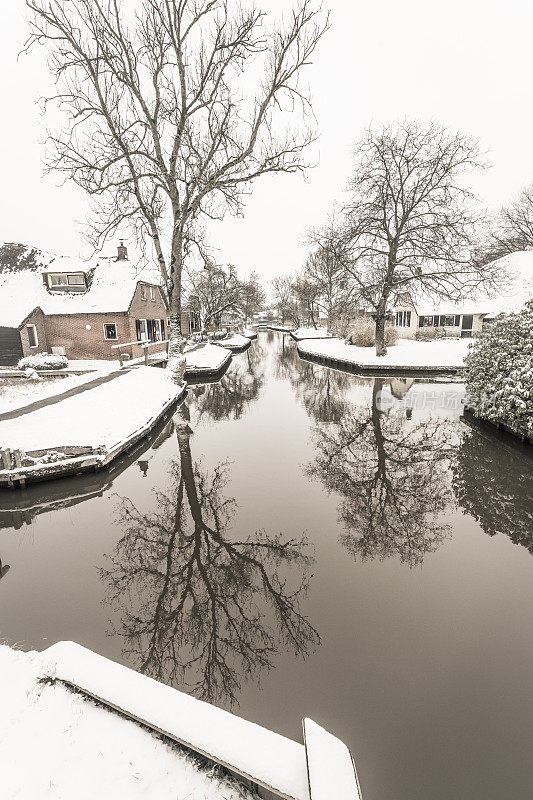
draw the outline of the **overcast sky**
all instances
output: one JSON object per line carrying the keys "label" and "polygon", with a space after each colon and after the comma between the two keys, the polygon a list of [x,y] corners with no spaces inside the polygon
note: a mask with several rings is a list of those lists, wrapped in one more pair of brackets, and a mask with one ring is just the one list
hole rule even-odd
{"label": "overcast sky", "polygon": [[[409,116],[439,121],[480,139],[493,166],[475,181],[475,189],[490,209],[509,201],[522,186],[533,181],[533,3],[527,0],[453,0],[438,4],[423,0],[383,1],[330,0],[332,27],[320,45],[308,74],[320,131],[319,165],[309,173],[307,183],[299,176],[270,177],[256,184],[242,219],[226,219],[211,231],[222,261],[235,263],[243,275],[255,267],[266,279],[301,267],[305,259],[305,233],[309,226],[320,224],[344,189],[350,171],[351,147],[367,125]],[[86,196],[73,185],[59,186],[56,177],[43,177],[41,160],[43,128],[36,101],[50,86],[41,56],[16,58],[27,32],[23,0],[4,0],[0,7],[0,73],[2,120],[0,127],[1,178],[0,207],[0,240],[29,243],[54,252],[88,255],[90,250],[76,223],[86,215]],[[287,5],[279,0],[262,0],[265,7],[277,9]]]}

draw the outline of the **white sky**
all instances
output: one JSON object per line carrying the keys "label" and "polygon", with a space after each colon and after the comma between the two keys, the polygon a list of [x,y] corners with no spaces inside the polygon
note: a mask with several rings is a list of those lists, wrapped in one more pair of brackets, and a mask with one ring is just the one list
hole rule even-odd
{"label": "white sky", "polygon": [[[528,0],[453,0],[438,4],[420,0],[390,0],[372,1],[330,0],[332,27],[321,44],[307,75],[320,130],[319,166],[310,172],[306,183],[300,176],[269,177],[257,183],[243,219],[229,219],[213,227],[213,243],[218,246],[220,260],[235,263],[242,275],[255,268],[266,279],[302,267],[306,252],[304,237],[309,226],[320,224],[344,189],[350,169],[350,149],[368,123],[390,121],[406,115],[426,119],[433,118],[480,139],[493,166],[476,180],[475,188],[489,207],[496,208],[513,197],[523,185],[533,182],[533,4]],[[68,254],[90,254],[76,221],[86,217],[86,196],[73,185],[59,186],[57,177],[43,177],[41,163],[43,124],[35,102],[50,86],[45,66],[39,55],[16,58],[26,34],[24,0],[4,0],[0,7],[0,80],[2,119],[0,127],[1,178],[0,209],[0,241],[17,241]],[[278,10],[288,4],[282,0],[263,0],[263,5]]]}

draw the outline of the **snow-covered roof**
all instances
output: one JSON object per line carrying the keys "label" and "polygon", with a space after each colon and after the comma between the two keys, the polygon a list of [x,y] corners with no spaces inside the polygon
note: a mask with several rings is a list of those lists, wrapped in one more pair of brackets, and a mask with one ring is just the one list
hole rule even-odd
{"label": "snow-covered roof", "polygon": [[[5,244],[0,247],[0,327],[18,327],[37,306],[46,314],[65,314],[88,313],[123,312],[128,310],[138,281],[156,285],[162,284],[158,269],[150,266],[140,267],[126,260],[117,261],[115,256],[99,255],[87,260],[80,258],[55,255],[35,248],[14,244]],[[82,272],[89,276],[89,288],[84,292],[49,291],[45,285],[43,275],[50,272],[68,273]]]}
{"label": "snow-covered roof", "polygon": [[508,276],[503,290],[497,293],[493,292],[481,291],[464,298],[461,302],[453,303],[438,299],[434,300],[414,301],[414,306],[419,316],[442,314],[481,314],[492,316],[502,313],[513,313],[519,311],[529,299],[533,298],[533,251],[518,251],[496,260],[493,264],[498,264]]}

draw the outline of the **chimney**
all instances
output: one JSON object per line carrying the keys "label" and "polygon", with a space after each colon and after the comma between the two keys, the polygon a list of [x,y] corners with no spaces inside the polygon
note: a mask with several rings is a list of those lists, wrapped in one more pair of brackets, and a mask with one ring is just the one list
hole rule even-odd
{"label": "chimney", "polygon": [[128,259],[127,250],[126,246],[124,246],[124,240],[121,239],[118,247],[117,260],[119,261]]}

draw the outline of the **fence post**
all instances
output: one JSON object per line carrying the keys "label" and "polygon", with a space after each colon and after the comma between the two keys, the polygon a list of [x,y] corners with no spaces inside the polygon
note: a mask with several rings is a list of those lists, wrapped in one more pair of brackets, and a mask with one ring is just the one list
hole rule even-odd
{"label": "fence post", "polygon": [[144,357],[145,365],[147,366],[149,365],[148,354],[148,347],[147,345],[143,345],[144,353]]}
{"label": "fence post", "polygon": [[117,348],[120,365],[121,369],[123,366],[123,359],[120,344]]}

